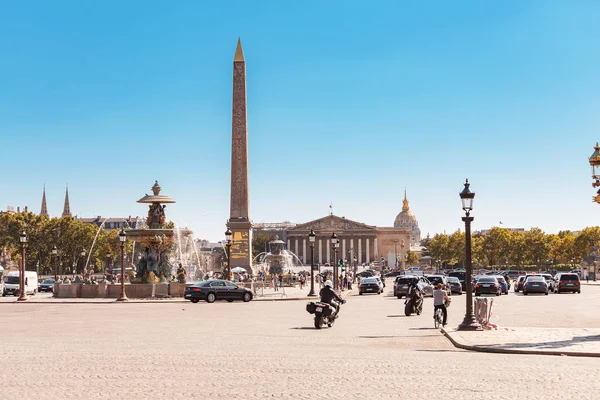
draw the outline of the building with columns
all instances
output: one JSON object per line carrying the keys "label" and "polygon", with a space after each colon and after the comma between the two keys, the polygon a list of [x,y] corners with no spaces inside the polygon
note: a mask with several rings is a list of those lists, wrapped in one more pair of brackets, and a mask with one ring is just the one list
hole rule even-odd
{"label": "building with columns", "polygon": [[[419,257],[421,249],[420,245],[421,235],[416,217],[410,212],[405,190],[402,211],[396,218],[392,227],[380,227],[369,225],[332,214],[309,222],[296,225],[290,224],[283,234],[279,233],[286,243],[286,248],[294,253],[305,264],[311,264],[311,250],[308,235],[311,230],[315,231],[314,264],[322,264],[331,263],[335,260],[344,259],[351,261],[356,260],[358,264],[375,262],[379,265],[383,259],[388,266],[394,266],[397,259],[399,266],[409,250],[414,251]],[[339,242],[337,257],[332,246],[331,237],[334,232]]]}

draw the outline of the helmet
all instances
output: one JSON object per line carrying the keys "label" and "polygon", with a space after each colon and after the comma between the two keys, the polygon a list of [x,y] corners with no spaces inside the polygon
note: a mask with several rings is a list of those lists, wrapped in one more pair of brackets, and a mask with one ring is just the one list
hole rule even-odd
{"label": "helmet", "polygon": [[328,280],[324,282],[324,286],[332,288],[333,286],[332,281],[330,280]]}

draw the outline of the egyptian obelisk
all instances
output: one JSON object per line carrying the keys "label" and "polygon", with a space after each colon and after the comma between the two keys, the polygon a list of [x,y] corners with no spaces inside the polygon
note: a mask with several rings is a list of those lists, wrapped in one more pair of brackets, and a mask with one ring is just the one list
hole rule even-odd
{"label": "egyptian obelisk", "polygon": [[252,273],[252,249],[251,245],[252,239],[251,222],[249,216],[248,148],[246,97],[246,67],[240,39],[238,39],[233,65],[233,91],[232,114],[232,146],[231,179],[230,217],[226,226],[231,230],[232,234],[231,258],[230,263],[230,268],[241,267]]}

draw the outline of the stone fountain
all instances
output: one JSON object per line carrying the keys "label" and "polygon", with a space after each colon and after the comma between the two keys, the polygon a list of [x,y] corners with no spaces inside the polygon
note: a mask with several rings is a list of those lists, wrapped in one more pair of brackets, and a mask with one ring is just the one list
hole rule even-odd
{"label": "stone fountain", "polygon": [[[170,260],[170,251],[178,234],[171,228],[167,227],[165,210],[167,205],[176,202],[168,196],[160,195],[161,188],[157,181],[152,188],[152,195],[147,194],[136,202],[140,203],[149,204],[148,215],[146,221],[148,228],[128,230],[127,235],[128,239],[140,244],[142,249],[135,271],[130,274],[130,283],[166,283],[173,275],[174,267]],[[192,231],[185,229],[179,229],[180,238],[191,235]]]}
{"label": "stone fountain", "polygon": [[295,254],[285,248],[285,242],[279,239],[280,238],[276,235],[274,239],[268,242],[269,252],[264,252],[257,256],[259,263],[257,267],[263,266],[264,272],[271,273],[285,273],[290,270],[297,272],[298,267],[304,269],[305,267]]}

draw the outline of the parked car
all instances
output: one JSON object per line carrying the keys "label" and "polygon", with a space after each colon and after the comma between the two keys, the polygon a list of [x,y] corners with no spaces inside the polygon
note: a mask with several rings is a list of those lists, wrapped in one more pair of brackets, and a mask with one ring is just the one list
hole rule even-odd
{"label": "parked car", "polygon": [[504,294],[508,295],[509,287],[507,282],[503,276],[498,275],[496,276],[495,276],[498,283],[501,287],[501,291],[503,295]]}
{"label": "parked car", "polygon": [[521,291],[523,286],[524,280],[525,282],[526,276],[524,275],[522,275],[518,277],[517,280],[514,285],[514,291],[515,293]]}
{"label": "parked car", "polygon": [[461,295],[462,293],[462,286],[458,278],[454,277],[447,277],[447,280],[449,284],[450,288],[452,294],[456,294]]}
{"label": "parked car", "polygon": [[368,277],[361,279],[359,286],[359,295],[363,295],[363,293],[374,293],[379,294],[383,291],[383,287],[381,281],[374,277]]}
{"label": "parked car", "polygon": [[253,297],[252,291],[246,288],[238,286],[235,284],[229,281],[217,279],[212,279],[199,282],[185,288],[184,299],[196,303],[201,300],[204,300],[209,303],[212,303],[217,300],[226,300],[231,303],[235,300],[241,300],[248,303]]}
{"label": "parked car", "polygon": [[502,292],[502,289],[498,281],[496,276],[490,276],[486,275],[479,277],[475,286],[475,296],[478,296],[482,294],[495,294],[496,296],[500,296]]}
{"label": "parked car", "polygon": [[38,285],[38,292],[53,292],[55,280],[52,278],[48,278]]}
{"label": "parked car", "polygon": [[523,295],[527,295],[530,293],[543,293],[548,296],[548,285],[544,277],[540,275],[533,275],[528,277],[527,277],[523,286]]}
{"label": "parked car", "polygon": [[436,285],[441,283],[443,285],[446,292],[449,296],[451,294],[451,290],[446,276],[442,275],[427,275],[426,277],[433,286],[435,287]]}
{"label": "parked car", "polygon": [[556,278],[556,283],[555,292],[558,293],[566,292],[567,291],[581,293],[581,288],[580,279],[578,275],[574,273],[561,273],[556,275],[555,280]]}

